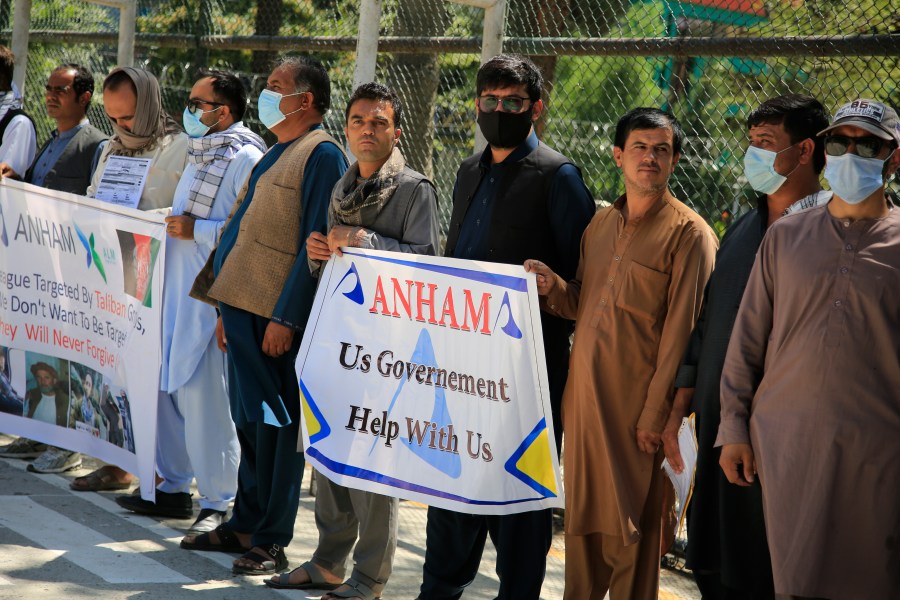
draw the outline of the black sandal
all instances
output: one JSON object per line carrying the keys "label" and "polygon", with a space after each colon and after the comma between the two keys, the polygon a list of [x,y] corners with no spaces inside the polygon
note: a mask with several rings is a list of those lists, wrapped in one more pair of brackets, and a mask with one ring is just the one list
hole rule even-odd
{"label": "black sandal", "polygon": [[179,545],[182,549],[198,551],[216,551],[226,553],[245,553],[250,549],[243,546],[234,532],[224,524],[217,526],[214,531],[220,543],[213,543],[211,540],[211,532],[207,532],[196,536],[190,543],[182,539]]}
{"label": "black sandal", "polygon": [[250,575],[254,576],[271,575],[283,572],[288,568],[289,564],[284,551],[283,547],[277,544],[271,544],[263,546],[255,546],[241,556],[238,560],[242,559],[256,563],[259,567],[246,567],[238,565],[233,565],[232,573],[236,575]]}

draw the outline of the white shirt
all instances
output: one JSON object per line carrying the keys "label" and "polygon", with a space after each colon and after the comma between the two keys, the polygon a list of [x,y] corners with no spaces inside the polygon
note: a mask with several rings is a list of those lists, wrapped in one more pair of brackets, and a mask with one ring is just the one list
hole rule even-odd
{"label": "white shirt", "polygon": [[20,177],[24,177],[34,158],[36,150],[36,134],[35,129],[30,119],[23,115],[17,115],[11,119],[3,135],[2,142],[0,142],[0,161],[9,165]]}
{"label": "white shirt", "polygon": [[[208,219],[197,219],[194,224],[194,240],[182,240],[166,236],[165,285],[163,291],[161,390],[171,393],[184,386],[193,375],[215,331],[216,315],[214,308],[188,296],[197,275],[216,246],[225,221],[251,171],[263,154],[256,146],[246,145],[231,160],[219,187]],[[197,168],[192,162],[188,162],[175,191],[171,215],[179,215],[183,213]],[[243,127],[240,121],[231,127]]]}
{"label": "white shirt", "polygon": [[56,395],[50,395],[42,394],[32,418],[36,420],[40,420],[55,425],[57,424],[56,417]]}

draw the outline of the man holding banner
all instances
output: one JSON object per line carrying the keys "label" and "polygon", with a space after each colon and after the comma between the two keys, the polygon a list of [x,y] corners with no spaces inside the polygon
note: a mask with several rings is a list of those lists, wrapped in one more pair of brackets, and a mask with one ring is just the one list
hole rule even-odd
{"label": "man holding banner", "polygon": [[567,282],[539,260],[526,261],[526,269],[536,273],[538,292],[546,298],[546,309],[565,318],[577,318],[571,372],[564,399],[566,510],[566,600],[603,599],[609,589],[612,598],[655,599],[658,593],[663,482],[661,435],[671,408],[675,375],[700,308],[703,290],[713,267],[718,238],[701,217],[669,193],[668,182],[681,151],[683,134],[676,118],[657,109],[637,108],[624,115],[617,124],[613,154],[625,180],[625,195],[596,215],[584,235],[577,275]]}
{"label": "man holding banner", "polygon": [[[543,80],[539,70],[529,59],[514,55],[499,55],[486,62],[479,70],[476,81],[478,124],[490,147],[462,162],[454,189],[453,205],[445,256],[520,265],[527,257],[535,255],[558,271],[573,277],[578,263],[579,239],[595,211],[595,204],[582,179],[579,169],[567,158],[539,142],[532,124],[539,119],[544,107],[541,97]],[[497,572],[500,579],[500,600],[536,600],[540,596],[552,534],[551,509],[500,515],[470,514],[430,506],[428,513],[426,554],[420,600],[439,600],[460,598],[466,586],[475,579],[488,533],[497,548]],[[560,440],[559,407],[567,376],[571,322],[548,314],[540,314],[556,443]]]}
{"label": "man holding banner", "polygon": [[[357,88],[347,104],[345,133],[351,150],[357,160],[336,185],[330,199],[328,236],[316,231],[306,241],[312,270],[317,273],[332,254],[341,255],[341,247],[364,248],[418,254],[435,255],[440,243],[436,192],[432,183],[421,174],[410,169],[397,146],[401,133],[402,105],[395,92],[378,83],[368,83]],[[325,598],[345,597],[369,600],[380,596],[391,572],[393,557],[397,545],[398,499],[377,493],[343,487],[317,472],[318,482],[315,511],[320,540],[312,559],[290,573],[265,581],[270,587],[296,589],[334,589]],[[343,585],[346,560],[353,548],[355,569]],[[345,402],[345,396],[337,393],[324,401]]]}
{"label": "man holding banner", "polygon": [[193,513],[190,491],[192,478],[197,478],[200,512],[187,535],[196,535],[220,526],[236,491],[239,447],[225,387],[225,360],[215,341],[216,312],[212,307],[189,297],[190,286],[218,241],[226,218],[248,176],[267,148],[263,140],[242,123],[248,95],[239,78],[231,73],[217,70],[202,72],[192,88],[182,122],[189,137],[188,162],[175,193],[172,214],[166,218],[167,228],[161,376],[158,410],[156,465],[161,481],[157,487],[155,502],[142,499],[139,494],[117,497],[118,505],[134,512],[171,517],[190,517]]}
{"label": "man holding banner", "polygon": [[[90,124],[85,116],[94,92],[94,76],[85,66],[69,63],[61,65],[52,71],[46,83],[45,104],[47,114],[56,122],[57,127],[38,152],[33,162],[24,175],[25,181],[45,188],[84,195],[89,184],[98,147],[105,142],[107,136]],[[57,473],[80,467],[82,462],[80,453],[53,447],[25,438],[19,438],[9,445],[0,449],[0,455],[16,458],[26,458],[34,456],[42,448],[48,448],[26,468],[30,471],[44,473]],[[0,163],[0,177],[20,178],[22,174],[16,172],[8,163]]]}
{"label": "man holding banner", "polygon": [[[170,207],[187,158],[187,137],[178,125],[164,110],[158,80],[146,70],[132,67],[121,67],[113,70],[104,81],[103,88],[104,109],[113,126],[114,135],[102,150],[87,195],[96,199],[144,210]],[[73,480],[69,487],[77,491],[91,491],[125,489],[131,485],[134,476],[114,465],[106,465],[91,473]]]}

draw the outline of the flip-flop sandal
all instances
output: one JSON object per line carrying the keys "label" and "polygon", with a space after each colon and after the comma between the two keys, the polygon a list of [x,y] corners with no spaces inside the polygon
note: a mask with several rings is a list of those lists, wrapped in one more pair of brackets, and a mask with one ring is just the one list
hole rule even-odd
{"label": "flip-flop sandal", "polygon": [[[120,490],[129,489],[133,482],[121,482],[107,472],[103,472],[103,466],[88,475],[77,477],[69,483],[69,488],[75,491],[91,491]],[[75,484],[80,481],[83,485]]]}
{"label": "flip-flop sandal", "polygon": [[282,546],[276,544],[256,546],[252,548],[239,558],[256,563],[259,567],[247,567],[239,565],[233,565],[232,569],[232,573],[236,575],[249,575],[253,576],[272,575],[279,573],[287,569],[289,565]]}
{"label": "flip-flop sandal", "polygon": [[180,547],[187,550],[202,551],[215,551],[227,553],[236,553],[241,554],[246,552],[250,549],[243,546],[232,529],[223,524],[217,527],[214,531],[220,543],[213,543],[211,539],[211,532],[203,533],[194,537],[193,541],[189,542],[183,539],[180,543]]}
{"label": "flip-flop sandal", "polygon": [[352,577],[340,585],[348,585],[350,589],[342,591],[330,591],[322,597],[322,600],[329,600],[329,598],[358,598],[362,600],[380,600],[381,597],[376,594],[373,589],[358,581]]}
{"label": "flip-flop sandal", "polygon": [[[268,579],[264,581],[267,586],[278,589],[317,590],[321,590],[326,591],[335,589],[343,584],[339,582],[337,583],[328,582],[323,579],[319,570],[310,562],[305,562],[293,571],[278,575],[278,582],[272,579]],[[291,574],[298,569],[302,570],[309,575],[310,581],[297,584],[293,584],[289,582]],[[281,581],[284,577],[284,582]]]}

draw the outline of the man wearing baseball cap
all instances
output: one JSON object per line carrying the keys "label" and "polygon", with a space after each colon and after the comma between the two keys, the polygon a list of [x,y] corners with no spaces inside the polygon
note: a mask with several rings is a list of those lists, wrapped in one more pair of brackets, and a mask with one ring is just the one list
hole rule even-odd
{"label": "man wearing baseball cap", "polygon": [[769,229],[757,256],[729,344],[721,384],[722,411],[717,446],[722,446],[720,464],[730,482],[744,487],[760,477],[776,594],[785,598],[896,598],[900,585],[900,429],[900,212],[887,197],[884,183],[900,168],[900,120],[891,106],[860,98],[841,107],[830,126],[823,130],[826,155],[825,177],[835,194],[827,205],[786,216]]}

